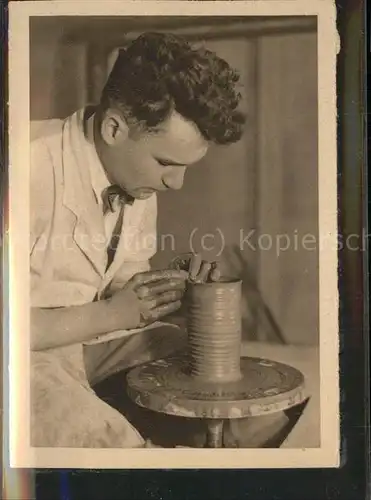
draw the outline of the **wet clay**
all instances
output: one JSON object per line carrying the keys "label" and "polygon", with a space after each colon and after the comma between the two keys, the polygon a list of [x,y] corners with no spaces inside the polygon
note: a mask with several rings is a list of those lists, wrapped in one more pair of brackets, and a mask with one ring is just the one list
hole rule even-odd
{"label": "wet clay", "polygon": [[233,382],[241,379],[240,362],[241,334],[241,281],[237,280],[233,281],[223,280],[213,283],[188,283],[187,290],[187,301],[188,305],[187,318],[188,343],[189,351],[189,368],[191,376],[207,382]]}

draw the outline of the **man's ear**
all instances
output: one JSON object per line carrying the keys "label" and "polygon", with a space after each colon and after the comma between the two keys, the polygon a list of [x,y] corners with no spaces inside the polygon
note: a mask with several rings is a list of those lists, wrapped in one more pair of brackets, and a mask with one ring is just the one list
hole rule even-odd
{"label": "man's ear", "polygon": [[103,139],[108,145],[113,146],[121,143],[127,139],[129,135],[129,130],[128,126],[126,122],[123,118],[120,113],[112,109],[109,109],[105,111],[103,119],[101,123],[101,135]]}

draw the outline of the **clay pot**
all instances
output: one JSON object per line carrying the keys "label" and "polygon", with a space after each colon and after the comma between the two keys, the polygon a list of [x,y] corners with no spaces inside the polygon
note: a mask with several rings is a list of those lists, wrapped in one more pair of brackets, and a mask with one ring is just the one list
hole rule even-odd
{"label": "clay pot", "polygon": [[190,366],[189,367],[191,376],[198,377],[204,381],[217,382],[232,382],[240,379],[241,315],[241,281],[224,279],[218,282],[199,284],[189,283],[186,293],[187,299],[187,324]]}

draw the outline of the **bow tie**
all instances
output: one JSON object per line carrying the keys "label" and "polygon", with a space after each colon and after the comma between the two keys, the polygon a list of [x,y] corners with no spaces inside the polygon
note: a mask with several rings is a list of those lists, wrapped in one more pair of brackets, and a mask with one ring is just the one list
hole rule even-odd
{"label": "bow tie", "polygon": [[130,205],[134,202],[134,198],[126,193],[120,186],[116,185],[111,185],[104,189],[102,193],[103,211],[105,215],[109,211],[114,212],[115,208],[114,204],[117,203],[119,207],[121,207],[126,204],[130,204]]}

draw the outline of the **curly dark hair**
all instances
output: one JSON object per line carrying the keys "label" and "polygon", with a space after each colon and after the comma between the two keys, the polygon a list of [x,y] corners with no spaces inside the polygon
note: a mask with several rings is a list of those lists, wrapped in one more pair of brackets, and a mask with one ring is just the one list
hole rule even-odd
{"label": "curly dark hair", "polygon": [[240,76],[231,68],[228,63],[209,50],[192,48],[188,42],[172,34],[144,33],[131,43],[127,48],[120,51],[102,94],[101,103],[104,107],[116,105],[129,117],[145,125],[146,129],[153,129],[167,118],[173,109],[185,118],[194,122],[205,139],[218,144],[226,144],[238,141],[242,134],[245,117],[237,108],[242,95],[235,88]]}

